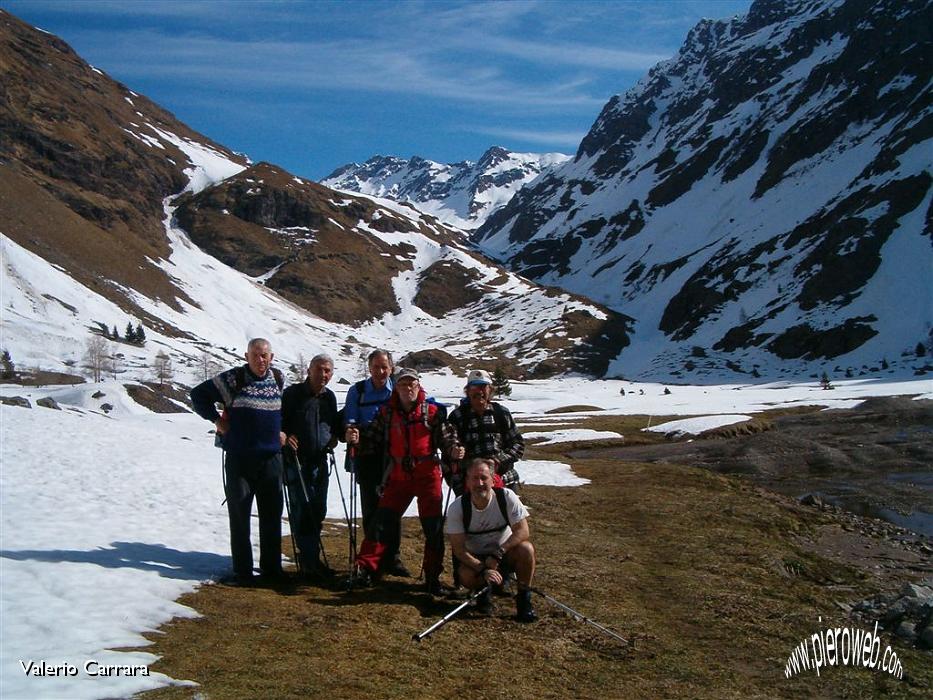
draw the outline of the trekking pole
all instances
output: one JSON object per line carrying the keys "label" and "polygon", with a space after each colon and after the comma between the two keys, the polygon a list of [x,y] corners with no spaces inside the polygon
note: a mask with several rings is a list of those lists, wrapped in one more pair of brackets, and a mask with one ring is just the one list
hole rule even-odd
{"label": "trekking pole", "polygon": [[355,544],[352,529],[350,514],[347,507],[347,503],[341,481],[338,474],[337,479],[338,487],[348,529],[348,535],[350,539],[349,550],[349,575],[348,584],[351,589],[354,583]]}
{"label": "trekking pole", "polygon": [[490,585],[486,586],[475,592],[467,599],[438,621],[422,632],[413,635],[412,639],[419,642],[431,634],[445,625],[459,613],[474,602],[476,599],[490,590]]}
{"label": "trekking pole", "polygon": [[598,623],[576,611],[535,587],[530,587],[529,590],[541,596],[550,602],[563,610],[576,620],[589,624],[603,632],[627,645],[631,644],[628,640]]}
{"label": "trekking pole", "polygon": [[287,483],[283,483],[283,487],[285,504],[288,517],[290,536],[295,564],[299,576],[303,576],[303,569],[296,542],[295,534],[292,523],[292,513],[290,500],[288,492],[288,487]]}
{"label": "trekking pole", "polygon": [[221,452],[222,482],[225,496],[220,506],[223,507],[227,501],[226,494],[226,481],[225,458],[225,450],[222,449]]}
{"label": "trekking pole", "polygon": [[302,472],[303,470],[303,466],[299,457],[297,449],[293,449],[294,458],[297,466],[297,472],[303,495],[306,503],[310,504],[310,498],[304,479]]}
{"label": "trekking pole", "polygon": [[352,454],[356,451],[352,447],[349,452],[353,468],[350,473],[349,487],[350,515],[349,529],[350,547],[354,560],[357,552],[357,537],[358,533],[357,526],[357,506],[358,502],[356,466],[355,456]]}

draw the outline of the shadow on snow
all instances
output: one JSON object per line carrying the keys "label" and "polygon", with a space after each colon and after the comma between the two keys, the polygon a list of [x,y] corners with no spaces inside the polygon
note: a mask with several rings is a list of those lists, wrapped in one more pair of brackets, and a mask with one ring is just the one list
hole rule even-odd
{"label": "shadow on snow", "polygon": [[91,550],[0,550],[0,557],[18,561],[36,561],[54,563],[62,562],[95,564],[107,568],[131,568],[159,573],[163,577],[184,580],[204,580],[230,569],[231,557],[208,552],[180,551],[163,545],[138,542],[112,542],[109,548],[99,548]]}

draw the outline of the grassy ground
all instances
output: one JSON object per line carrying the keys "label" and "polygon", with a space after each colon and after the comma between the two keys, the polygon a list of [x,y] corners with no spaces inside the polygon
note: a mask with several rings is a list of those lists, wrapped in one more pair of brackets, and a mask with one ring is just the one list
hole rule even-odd
{"label": "grassy ground", "polygon": [[[501,597],[492,620],[465,614],[419,644],[410,639],[454,607],[454,603],[432,601],[414,581],[391,579],[381,588],[350,593],[296,584],[273,589],[240,589],[209,585],[181,600],[204,615],[198,620],[175,620],[151,638],[160,660],[151,669],[201,684],[197,689],[176,687],[149,693],[154,698],[290,698],[437,698],[812,697],[929,697],[933,684],[931,653],[895,647],[907,673],[901,681],[863,668],[832,668],[786,680],[783,670],[789,653],[801,640],[830,625],[852,624],[836,604],[866,597],[886,584],[879,571],[816,554],[812,543],[837,526],[831,514],[816,513],[734,477],[677,465],[626,463],[577,457],[573,469],[592,483],[578,488],[526,487],[522,496],[531,509],[532,536],[539,553],[538,587],[566,604],[637,643],[629,648],[535,597],[541,621],[524,627],[510,620],[514,602]],[[335,523],[326,528],[325,544],[333,566],[346,567],[346,530]],[[413,569],[420,560],[421,536],[415,520],[406,520],[403,558]],[[566,448],[555,446],[530,456],[557,458]]]}

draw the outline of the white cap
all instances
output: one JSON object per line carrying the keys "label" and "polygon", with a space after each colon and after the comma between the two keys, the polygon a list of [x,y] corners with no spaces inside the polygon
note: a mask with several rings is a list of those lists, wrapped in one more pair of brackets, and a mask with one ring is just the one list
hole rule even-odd
{"label": "white cap", "polygon": [[490,374],[484,370],[474,370],[469,373],[467,379],[467,385],[490,385],[493,383]]}

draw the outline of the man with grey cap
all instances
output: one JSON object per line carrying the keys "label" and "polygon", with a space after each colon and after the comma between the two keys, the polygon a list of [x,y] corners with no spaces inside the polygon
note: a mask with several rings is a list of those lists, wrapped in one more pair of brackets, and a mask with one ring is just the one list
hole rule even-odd
{"label": "man with grey cap", "polygon": [[[419,372],[410,368],[400,368],[396,374],[392,396],[380,409],[373,420],[364,430],[360,453],[372,452],[385,455],[385,468],[382,483],[382,492],[374,518],[374,525],[364,541],[357,558],[357,580],[365,586],[378,578],[395,524],[415,497],[418,502],[418,512],[425,538],[423,565],[427,591],[435,595],[445,593],[439,579],[443,566],[444,541],[442,527],[441,472],[437,451],[448,452],[454,445],[445,443],[442,413],[437,404],[430,402],[421,386]],[[348,433],[348,444],[355,444],[357,436]]]}
{"label": "man with grey cap", "polygon": [[464,489],[463,472],[458,465],[465,465],[477,458],[485,458],[491,462],[496,476],[501,477],[502,485],[516,492],[519,486],[519,475],[514,465],[524,455],[524,442],[508,409],[492,400],[492,378],[486,370],[477,369],[469,372],[465,389],[465,398],[461,399],[460,405],[451,413],[445,426],[446,443],[455,443],[454,447],[444,454],[450,459],[445,471],[445,476],[457,496],[462,495]]}

